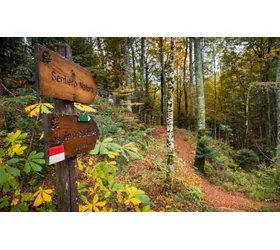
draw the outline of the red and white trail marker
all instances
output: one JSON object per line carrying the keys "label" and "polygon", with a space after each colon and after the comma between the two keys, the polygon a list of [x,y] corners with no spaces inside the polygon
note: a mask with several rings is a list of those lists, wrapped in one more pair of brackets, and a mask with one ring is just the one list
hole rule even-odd
{"label": "red and white trail marker", "polygon": [[59,145],[61,146],[57,146],[49,148],[49,164],[53,164],[61,161],[64,161],[65,159],[64,145]]}

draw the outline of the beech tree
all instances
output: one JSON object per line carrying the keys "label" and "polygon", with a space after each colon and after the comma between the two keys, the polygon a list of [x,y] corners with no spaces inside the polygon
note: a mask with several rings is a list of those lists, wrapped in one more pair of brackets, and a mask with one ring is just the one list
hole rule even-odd
{"label": "beech tree", "polygon": [[175,48],[176,38],[172,37],[171,39],[170,56],[170,67],[171,69],[169,77],[167,93],[167,149],[168,153],[167,158],[167,181],[169,185],[170,189],[171,187],[173,178],[174,166],[174,136],[173,117],[173,113],[174,105],[173,101],[174,85],[175,85],[174,80],[174,66]]}
{"label": "beech tree", "polygon": [[[197,125],[198,141],[202,139],[205,135],[205,111],[204,90],[203,78],[202,67],[202,55],[201,42],[200,38],[194,38],[194,42],[195,62],[195,75],[197,91],[197,118],[198,122]],[[203,143],[199,144],[202,148],[197,147],[196,157],[194,166],[202,173],[205,174],[204,166],[205,158],[204,156],[199,155],[199,151],[203,151]]]}
{"label": "beech tree", "polygon": [[[130,38],[126,37],[124,39],[124,46],[125,50],[124,57],[125,77],[126,81],[126,86],[128,89],[131,88],[131,84],[130,67],[129,50],[129,39]],[[127,97],[127,108],[131,111],[132,111],[131,104],[131,97],[129,94]]]}

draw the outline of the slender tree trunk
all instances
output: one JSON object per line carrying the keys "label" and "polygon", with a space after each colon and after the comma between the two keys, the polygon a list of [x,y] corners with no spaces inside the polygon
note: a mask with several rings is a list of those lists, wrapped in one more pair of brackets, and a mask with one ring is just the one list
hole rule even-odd
{"label": "slender tree trunk", "polygon": [[160,51],[160,55],[161,73],[161,125],[165,125],[166,123],[165,121],[166,117],[166,110],[167,104],[166,106],[167,101],[166,94],[166,80],[165,71],[164,62],[163,45],[163,39],[164,38],[160,37],[160,45],[159,43]]}
{"label": "slender tree trunk", "polygon": [[[131,84],[130,69],[129,49],[129,39],[130,38],[126,37],[124,39],[124,45],[125,49],[124,58],[125,74],[126,84],[127,88],[131,88]],[[127,98],[127,108],[131,111],[132,111],[131,104],[131,95],[128,95]]]}
{"label": "slender tree trunk", "polygon": [[136,97],[138,93],[137,92],[137,84],[136,69],[135,54],[135,53],[132,41],[131,40],[130,47],[131,45],[132,57],[133,71],[133,75],[134,89],[134,93],[135,97]]}
{"label": "slender tree trunk", "polygon": [[217,89],[216,84],[217,86],[216,79],[216,57],[215,50],[215,46],[214,44],[213,53],[213,65],[214,81],[214,139],[218,138],[217,137],[216,119],[216,107],[217,93]]}
{"label": "slender tree trunk", "polygon": [[[193,39],[191,38],[189,38],[189,63],[190,81],[189,87],[190,97],[190,104],[191,116],[191,120],[190,124],[192,124],[195,116],[194,103],[193,86],[193,54],[192,49]],[[192,128],[192,125],[189,127]]]}
{"label": "slender tree trunk", "polygon": [[145,37],[141,37],[141,50],[140,67],[140,96],[143,97],[143,91],[144,79],[144,75],[145,59]]}
{"label": "slender tree trunk", "polygon": [[[140,66],[140,86],[139,101],[143,101],[143,99],[144,93],[143,95],[144,89],[143,87],[144,83],[144,79],[145,55],[145,37],[141,37],[141,49]],[[145,117],[143,111],[140,113],[140,118],[143,122]],[[139,108],[139,112],[141,108],[141,106],[140,105]],[[142,109],[143,110],[143,106]]]}
{"label": "slender tree trunk", "polygon": [[[277,139],[276,156],[276,163],[277,169],[278,181],[280,181],[280,84],[278,83],[276,91],[276,107],[277,125]],[[276,82],[280,82],[280,55],[278,58],[277,65],[276,78]]]}
{"label": "slender tree trunk", "polygon": [[[266,150],[270,155],[271,149],[271,106],[270,95],[270,91],[268,87],[266,89],[266,101],[267,105],[266,114]],[[266,59],[265,64],[265,70],[264,75],[265,81],[269,82],[270,80],[270,73],[269,75],[270,67],[269,59],[272,43],[271,39],[269,37],[268,52],[268,59]],[[264,55],[264,52],[263,53]]]}
{"label": "slender tree trunk", "polygon": [[[201,42],[200,38],[194,38],[195,58],[195,71],[197,91],[197,117],[198,121],[197,125],[198,129],[197,128],[198,134],[198,141],[200,141],[205,135],[205,111],[204,90],[203,78],[202,63],[202,58],[201,53],[202,51],[201,46]],[[206,174],[204,168],[205,161],[205,157],[204,156],[202,157],[198,155],[198,150],[204,151],[204,149],[202,148],[197,148],[197,152],[195,161],[194,165],[201,173],[205,175]]]}
{"label": "slender tree trunk", "polygon": [[187,91],[186,74],[186,62],[188,50],[188,42],[186,37],[185,39],[185,43],[186,43],[184,59],[183,72],[183,84],[184,90],[185,106],[185,110],[187,122],[189,125],[188,116],[188,104]]}
{"label": "slender tree trunk", "polygon": [[250,94],[250,90],[251,92],[252,85],[250,85],[248,89],[246,101],[246,115],[245,130],[244,143],[244,147],[248,146],[247,145],[248,132],[249,122],[249,108]]}
{"label": "slender tree trunk", "polygon": [[97,39],[97,45],[101,60],[102,66],[105,67],[105,64],[103,51],[100,38],[98,36]]}
{"label": "slender tree trunk", "polygon": [[167,103],[168,101],[167,110],[167,149],[168,153],[167,158],[167,177],[168,189],[172,191],[172,184],[174,172],[174,137],[173,116],[173,105],[174,82],[174,64],[175,50],[175,46],[176,38],[172,37],[171,39],[170,60],[171,71],[170,72],[170,77],[168,82],[168,86]]}

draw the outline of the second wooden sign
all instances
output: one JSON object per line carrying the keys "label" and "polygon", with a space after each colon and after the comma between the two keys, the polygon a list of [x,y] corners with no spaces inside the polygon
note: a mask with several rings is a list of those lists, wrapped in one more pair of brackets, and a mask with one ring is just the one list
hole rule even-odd
{"label": "second wooden sign", "polygon": [[44,141],[45,145],[45,155],[47,164],[53,164],[74,156],[81,153],[85,153],[94,148],[98,137],[98,129],[92,117],[88,122],[80,122],[78,116],[74,115],[67,115],[45,114],[43,117]]}

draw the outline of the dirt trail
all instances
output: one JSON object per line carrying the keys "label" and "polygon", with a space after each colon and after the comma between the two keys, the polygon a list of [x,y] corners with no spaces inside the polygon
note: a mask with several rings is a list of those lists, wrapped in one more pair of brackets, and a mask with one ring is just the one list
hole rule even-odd
{"label": "dirt trail", "polygon": [[[218,211],[231,211],[235,212],[242,211],[258,211],[261,206],[267,207],[276,206],[280,206],[279,202],[275,203],[271,202],[258,202],[251,200],[244,195],[240,193],[232,193],[222,188],[210,183],[206,178],[203,178],[194,170],[193,165],[195,154],[195,147],[194,149],[191,142],[191,134],[187,131],[183,129],[179,129],[175,128],[175,150],[178,156],[185,162],[185,166],[178,169],[176,169],[176,174],[179,179],[186,183],[200,185],[205,195],[205,201],[208,207],[214,207]],[[166,137],[166,128],[161,126],[154,126],[153,137]]]}

